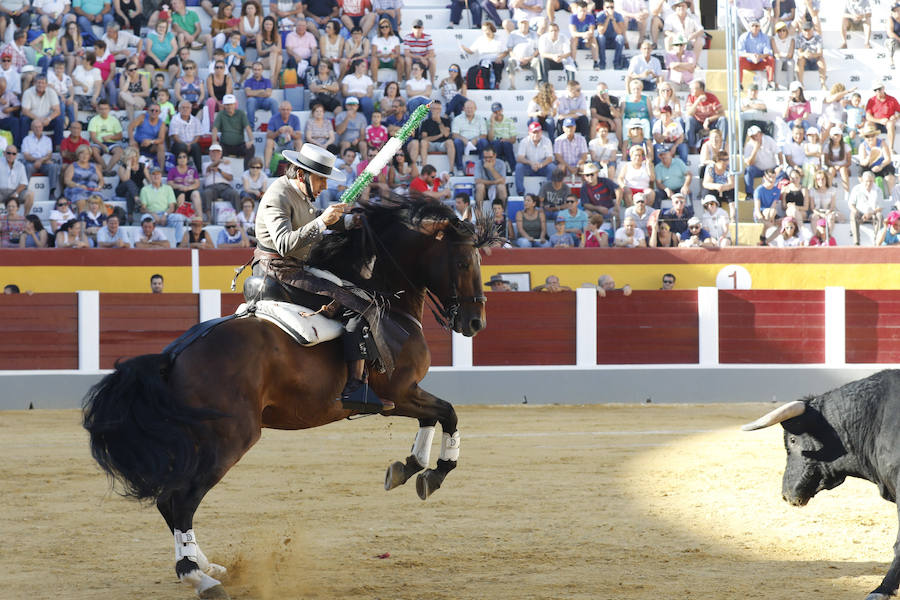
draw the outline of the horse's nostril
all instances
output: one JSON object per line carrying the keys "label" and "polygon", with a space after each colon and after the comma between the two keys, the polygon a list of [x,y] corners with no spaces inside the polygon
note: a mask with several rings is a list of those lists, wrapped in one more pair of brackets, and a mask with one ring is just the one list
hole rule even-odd
{"label": "horse's nostril", "polygon": [[476,332],[480,331],[483,327],[483,320],[475,318],[470,321],[470,328],[472,332]]}

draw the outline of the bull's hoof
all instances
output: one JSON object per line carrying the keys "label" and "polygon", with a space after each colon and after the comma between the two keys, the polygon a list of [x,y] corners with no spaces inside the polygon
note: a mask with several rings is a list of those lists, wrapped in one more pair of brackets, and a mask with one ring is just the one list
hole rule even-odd
{"label": "bull's hoof", "polygon": [[444,475],[433,469],[427,469],[418,475],[416,482],[416,491],[421,500],[425,500],[435,491],[440,488]]}
{"label": "bull's hoof", "polygon": [[206,600],[231,600],[221,583],[214,586],[203,591],[198,594],[199,598]]}
{"label": "bull's hoof", "polygon": [[405,469],[405,466],[402,462],[396,461],[387,468],[384,486],[386,491],[389,491],[405,483],[408,479]]}

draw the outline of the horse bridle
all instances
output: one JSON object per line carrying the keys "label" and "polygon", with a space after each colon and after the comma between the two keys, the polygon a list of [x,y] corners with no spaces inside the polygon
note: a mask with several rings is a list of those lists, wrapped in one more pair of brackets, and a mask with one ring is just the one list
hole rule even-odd
{"label": "horse bridle", "polygon": [[[462,302],[485,303],[487,299],[484,295],[459,298],[456,280],[457,270],[452,257],[448,257],[448,269],[451,274],[450,295],[447,302],[441,300],[431,290],[426,288],[426,294],[431,304],[429,308],[438,324],[442,327],[455,331],[458,324],[459,312]],[[388,257],[390,261],[411,287],[416,287],[401,266],[372,229],[364,215],[361,215],[361,221],[366,232],[376,243],[380,248],[381,252]],[[470,241],[456,241],[448,243],[460,245],[475,245]]]}

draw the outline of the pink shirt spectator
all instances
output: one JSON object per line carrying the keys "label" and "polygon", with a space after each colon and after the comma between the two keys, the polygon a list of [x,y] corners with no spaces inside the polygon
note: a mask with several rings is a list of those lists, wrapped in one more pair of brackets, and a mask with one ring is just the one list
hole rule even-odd
{"label": "pink shirt spectator", "polygon": [[387,140],[389,136],[387,129],[383,125],[375,126],[370,125],[366,127],[365,134],[366,141],[369,146],[376,148],[380,148]]}
{"label": "pink shirt spectator", "polygon": [[285,48],[291,50],[297,54],[303,59],[309,59],[313,52],[317,47],[317,43],[315,38],[308,30],[302,37],[293,30],[286,38],[285,43]]}

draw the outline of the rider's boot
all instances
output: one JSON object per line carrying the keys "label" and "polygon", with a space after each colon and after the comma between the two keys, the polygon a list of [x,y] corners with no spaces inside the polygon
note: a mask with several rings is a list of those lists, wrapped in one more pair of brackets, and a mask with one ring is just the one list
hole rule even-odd
{"label": "rider's boot", "polygon": [[387,411],[393,410],[395,406],[393,402],[386,400],[381,400],[368,385],[364,372],[364,358],[348,362],[348,378],[340,397],[343,408],[364,414],[375,414]]}

